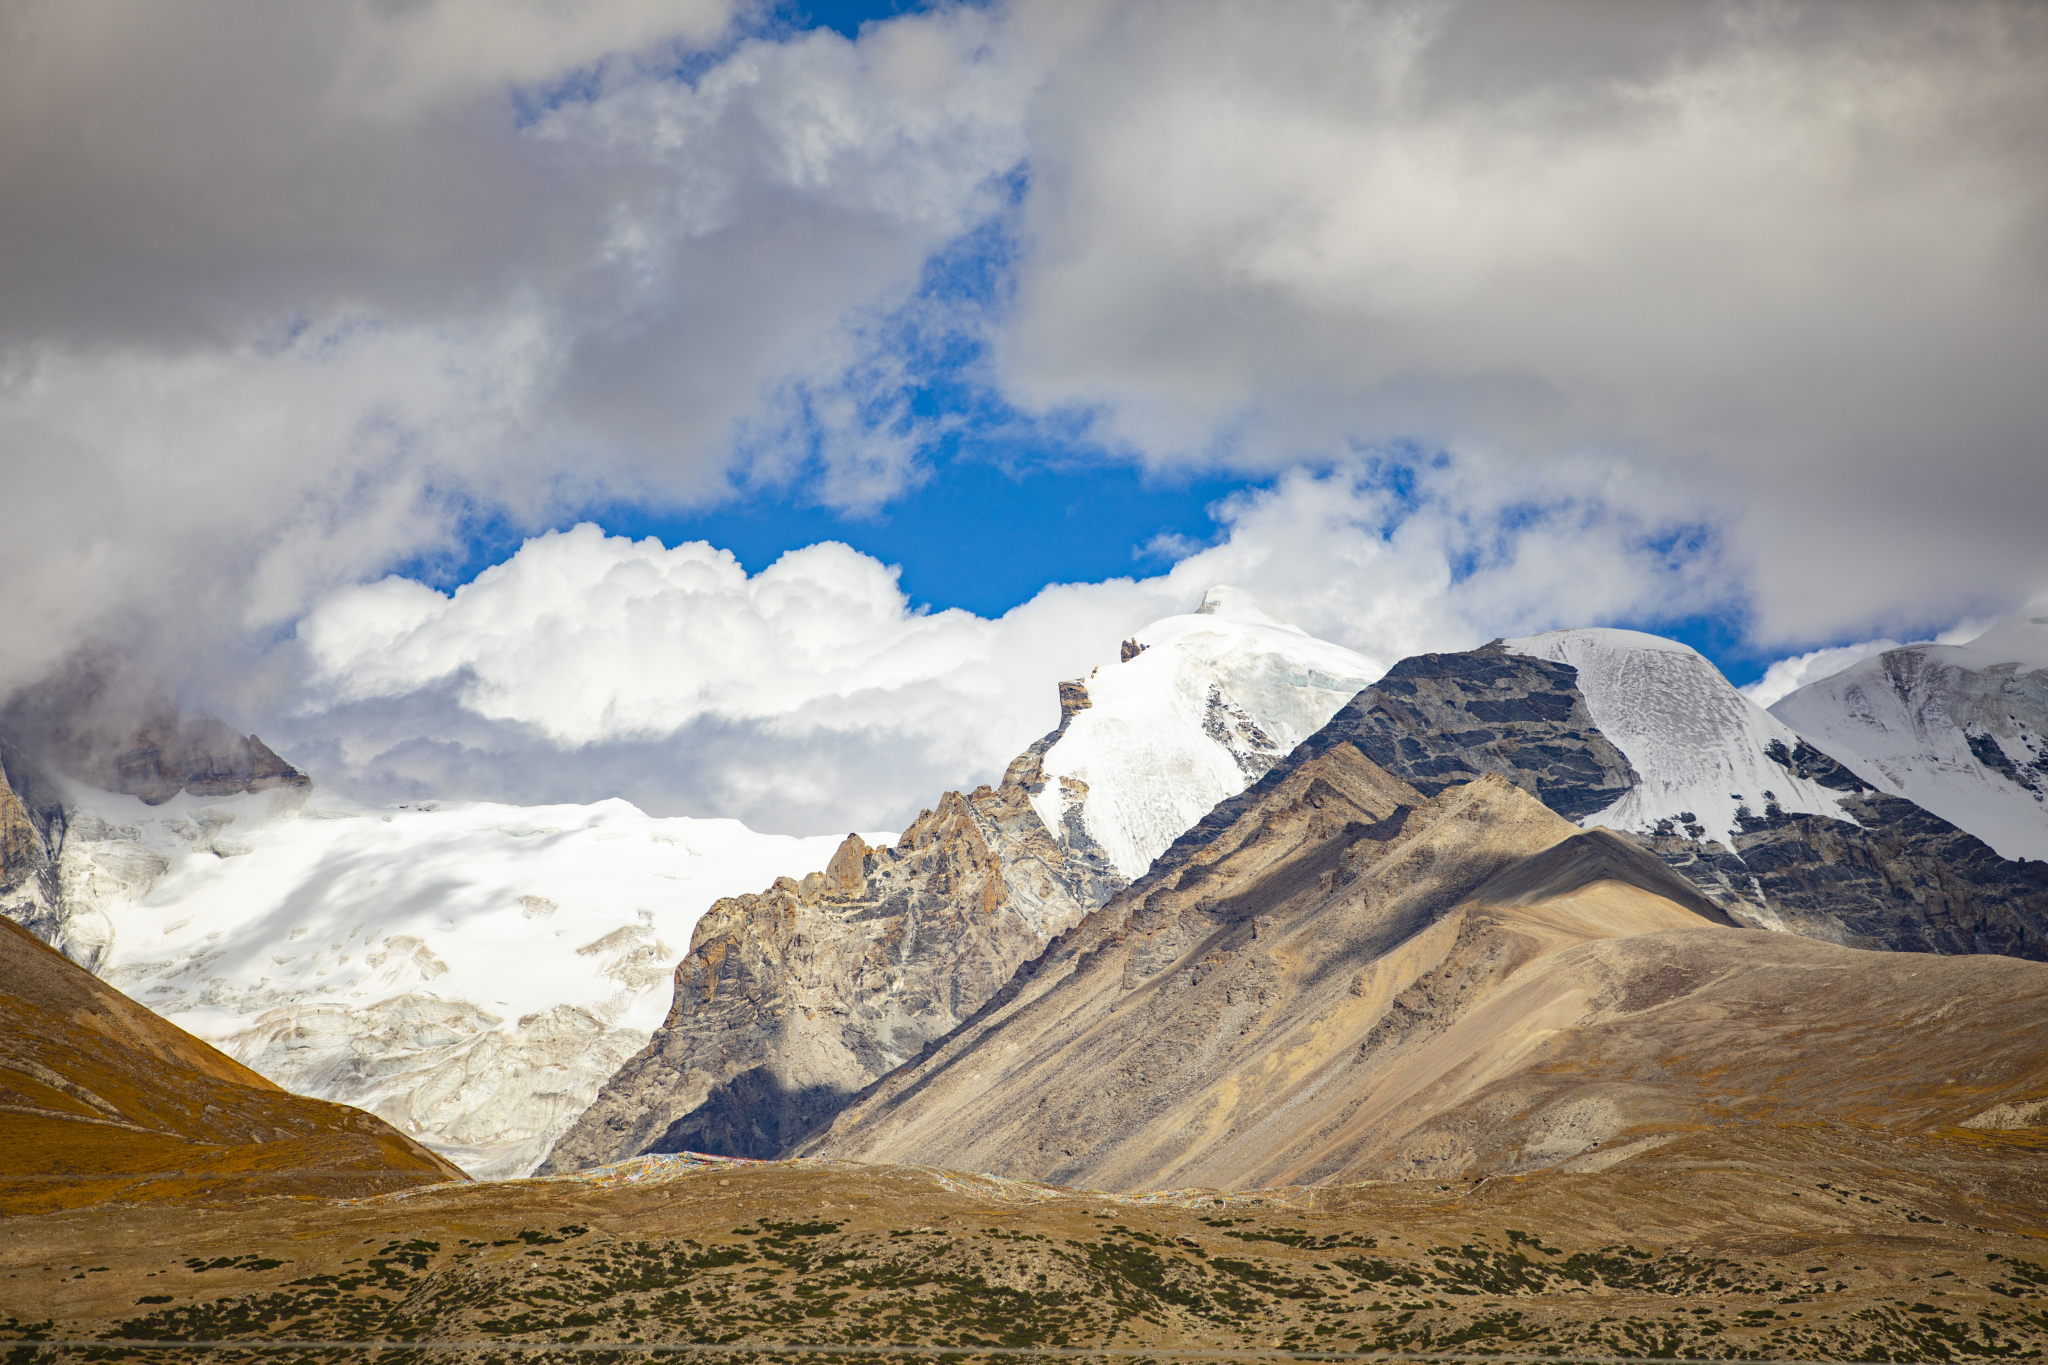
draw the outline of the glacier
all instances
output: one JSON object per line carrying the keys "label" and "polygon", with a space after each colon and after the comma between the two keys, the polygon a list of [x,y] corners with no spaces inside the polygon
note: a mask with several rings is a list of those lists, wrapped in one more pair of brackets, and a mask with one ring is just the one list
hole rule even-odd
{"label": "glacier", "polygon": [[369,1109],[479,1178],[526,1176],[617,1068],[645,1043],[668,1009],[672,975],[697,919],[716,899],[822,869],[844,836],[804,838],[757,833],[734,819],[652,818],[623,800],[529,808],[469,801],[368,808],[319,787],[203,799],[183,793],[160,805],[63,781],[69,818],[59,868],[66,894],[58,945],[117,988],[292,1091]]}
{"label": "glacier", "polygon": [[1976,639],[1960,645],[1916,644],[1891,650],[1804,686],[1773,704],[1771,714],[1806,734],[1864,780],[1899,793],[1979,838],[2005,858],[2048,859],[2048,596],[2041,596]]}
{"label": "glacier", "polygon": [[[1649,834],[1664,820],[1698,840],[1712,839],[1733,850],[1741,811],[1762,815],[1774,806],[1783,811],[1814,814],[1856,823],[1840,804],[1844,793],[1794,775],[1768,754],[1774,744],[1796,751],[1802,734],[1737,691],[1711,662],[1681,642],[1642,632],[1610,628],[1572,628],[1501,642],[1512,652],[1573,666],[1592,720],[1635,768],[1640,782],[1606,809],[1580,819],[1579,824]],[[1865,777],[1878,790],[1899,795],[1897,787]]]}

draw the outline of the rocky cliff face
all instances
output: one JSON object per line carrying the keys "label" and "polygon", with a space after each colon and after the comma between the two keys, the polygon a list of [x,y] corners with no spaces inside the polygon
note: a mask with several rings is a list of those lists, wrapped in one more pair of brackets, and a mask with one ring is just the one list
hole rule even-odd
{"label": "rocky cliff face", "polygon": [[[655,1039],[617,1074],[554,1151],[544,1171],[571,1170],[641,1152],[699,1151],[738,1156],[777,1157],[832,1119],[850,1096],[958,1026],[1050,940],[1121,884],[1089,846],[1063,846],[1040,822],[1020,781],[1008,780],[1000,788],[948,794],[907,829],[895,847],[871,848],[851,834],[824,872],[716,903],[698,924],[690,952],[676,971],[674,1003]],[[1082,700],[1071,688],[1063,694],[1070,718]],[[1033,771],[1029,752],[1011,772]]]}
{"label": "rocky cliff face", "polygon": [[[1632,833],[1739,921],[1857,947],[2048,958],[2048,864],[2004,860],[1978,839],[1905,799],[1874,790],[1789,729],[1754,726],[1743,711],[1729,729],[1694,735],[1693,751],[1723,750],[1713,761],[1691,759],[1715,777],[1745,772],[1760,790],[1723,794],[1733,811],[1726,841],[1714,838],[1689,809],[1656,816],[1650,805],[1686,788],[1663,769],[1650,770],[1662,788],[1645,804],[1643,760],[1597,726],[1574,665],[1519,653],[1498,641],[1477,651],[1404,659],[1249,791],[1221,805],[1183,839],[1197,848],[1299,763],[1346,744],[1429,795],[1487,772],[1501,775],[1565,817],[1587,825],[1605,823],[1619,810],[1654,820]],[[1640,681],[1674,676],[1667,668],[1602,665],[1610,679],[1634,680],[1635,728],[1650,729],[1657,710],[1676,713],[1668,728],[1679,733],[1711,711],[1694,694],[1697,675],[1685,669],[1677,692],[1663,696]],[[1798,791],[1807,811],[1779,802],[1781,791]],[[1816,793],[1826,793],[1834,815],[1818,814]],[[1718,687],[1749,711],[1756,711],[1721,680]]]}
{"label": "rocky cliff face", "polygon": [[0,736],[0,907],[7,907],[11,917],[26,920],[60,903],[60,893],[54,872],[64,841],[66,817],[61,794],[44,772],[18,748]]}

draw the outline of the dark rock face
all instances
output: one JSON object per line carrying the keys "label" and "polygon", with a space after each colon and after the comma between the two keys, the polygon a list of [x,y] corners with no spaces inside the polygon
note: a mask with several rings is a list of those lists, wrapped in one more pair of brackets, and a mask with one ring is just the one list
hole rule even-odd
{"label": "dark rock face", "polygon": [[[2048,863],[2005,861],[1981,841],[1909,801],[1870,791],[1846,766],[1804,741],[1791,752],[1776,744],[1765,753],[1788,772],[1844,792],[1845,820],[1767,809],[1744,818],[1733,848],[1687,838],[1674,828],[1643,841],[1722,909],[1751,922],[1855,947],[1955,954],[1992,953],[2048,961]],[[1571,666],[1510,654],[1496,643],[1468,653],[1420,655],[1402,661],[1247,791],[1220,806],[1164,854],[1157,867],[1176,866],[1259,802],[1303,762],[1347,744],[1428,796],[1485,773],[1498,773],[1570,820],[1606,809],[1639,780],[1627,759],[1592,723]]]}
{"label": "dark rock face", "polygon": [[[894,847],[870,848],[851,835],[824,872],[716,903],[697,925],[689,954],[678,967],[672,1010],[647,1047],[618,1072],[552,1153],[542,1172],[568,1171],[648,1152],[694,1151],[745,1157],[778,1157],[829,1123],[855,1094],[966,1020],[1050,940],[1122,885],[1105,862],[1064,846],[1044,828],[1018,781],[948,795],[911,825]],[[1028,753],[1011,771],[1031,771]]]}
{"label": "dark rock face", "polygon": [[1283,758],[1246,791],[1220,804],[1162,855],[1154,868],[1175,867],[1269,797],[1302,764],[1346,746],[1429,797],[1489,773],[1501,776],[1573,821],[1606,808],[1639,781],[1627,759],[1593,723],[1571,666],[1509,653],[1497,643],[1466,653],[1420,655],[1405,659],[1335,714],[1324,727]]}
{"label": "dark rock face", "polygon": [[1993,954],[2048,961],[2048,863],[2006,861],[1982,841],[1909,801],[1864,789],[1851,772],[1805,742],[1792,753],[1777,745],[1767,752],[1790,771],[1850,793],[1842,803],[1852,821],[1774,811],[1744,819],[1733,851],[1660,833],[1651,842],[1659,855],[1713,898],[1748,909],[1760,905],[1795,932],[1856,947],[1950,954]]}
{"label": "dark rock face", "polygon": [[17,748],[0,737],[0,897],[17,891],[33,878],[44,882],[38,901],[54,901],[58,895],[53,871],[64,841],[66,818],[61,795],[47,776]]}
{"label": "dark rock face", "polygon": [[226,724],[208,716],[182,721],[172,717],[154,719],[132,735],[131,745],[111,754],[89,753],[80,756],[79,775],[95,785],[136,796],[151,805],[163,804],[181,791],[203,797],[216,797],[280,787],[308,787],[311,779],[276,754],[256,736],[243,736]]}
{"label": "dark rock face", "polygon": [[0,713],[0,733],[47,765],[99,789],[137,796],[150,805],[161,804],[182,791],[201,797],[216,797],[273,788],[310,786],[310,779],[253,735],[245,736],[213,716],[184,716],[175,702],[152,684],[138,685],[117,660],[82,653],[48,678],[11,696]]}

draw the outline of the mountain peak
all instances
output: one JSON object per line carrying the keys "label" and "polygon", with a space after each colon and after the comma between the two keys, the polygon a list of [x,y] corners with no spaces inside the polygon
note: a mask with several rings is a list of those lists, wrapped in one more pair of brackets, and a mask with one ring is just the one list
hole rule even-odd
{"label": "mountain peak", "polygon": [[1195,614],[1218,616],[1247,623],[1272,626],[1298,631],[1299,627],[1269,610],[1247,591],[1233,586],[1220,585],[1209,588]]}
{"label": "mountain peak", "polygon": [[2048,593],[2042,593],[1974,639],[1954,647],[1953,659],[1961,666],[1977,668],[1991,667],[2001,664],[2017,664],[2024,672],[2048,667]]}

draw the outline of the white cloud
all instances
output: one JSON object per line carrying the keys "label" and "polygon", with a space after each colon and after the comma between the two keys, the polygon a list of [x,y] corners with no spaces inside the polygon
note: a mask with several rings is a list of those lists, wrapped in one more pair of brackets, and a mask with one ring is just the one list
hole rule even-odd
{"label": "white cloud", "polygon": [[1218,508],[1225,534],[1154,578],[1054,585],[994,621],[962,611],[919,612],[901,591],[894,570],[839,543],[794,550],[750,578],[730,554],[700,542],[673,547],[605,535],[594,524],[540,536],[451,595],[396,577],[331,593],[298,626],[305,681],[261,732],[324,779],[369,797],[468,796],[561,801],[622,793],[657,813],[730,814],[779,833],[901,825],[944,790],[994,780],[1010,758],[1056,722],[1055,683],[1117,658],[1117,642],[1159,617],[1191,610],[1212,585],[1235,584],[1307,630],[1388,662],[1425,649],[1464,649],[1497,635],[1614,618],[1682,614],[1704,605],[1701,561],[1659,550],[1673,527],[1639,489],[1633,503],[1551,498],[1512,472],[1448,465],[1394,480],[1387,465],[1360,462],[1320,474],[1300,471]]}
{"label": "white cloud", "polygon": [[1863,660],[1900,647],[1902,642],[1890,639],[1879,639],[1842,646],[1825,648],[1778,660],[1769,665],[1760,679],[1739,689],[1758,705],[1767,708],[1799,688],[1839,672]]}
{"label": "white cloud", "polygon": [[[0,437],[8,505],[0,690],[34,676],[84,640],[113,640],[196,702],[275,729],[365,788],[435,783],[512,796],[633,794],[650,805],[865,827],[1005,758],[1046,722],[1051,678],[1083,670],[1134,626],[1234,581],[1313,630],[1381,658],[1558,625],[1748,606],[1760,642],[1786,648],[1990,609],[2048,579],[2037,508],[2048,504],[2048,176],[2048,13],[2026,4],[1608,6],[1019,0],[771,41],[743,36],[722,0],[252,6],[220,0],[63,0],[0,14]],[[539,576],[533,547],[461,602],[357,584],[458,540],[472,517],[535,528],[606,502],[700,503],[741,485],[873,509],[918,483],[934,437],[959,430],[911,400],[918,369],[890,326],[934,254],[992,218],[1014,228],[1015,259],[960,334],[988,344],[966,379],[1145,465],[1275,473],[1274,488],[1230,503],[1218,544],[1160,543],[1178,562],[1157,579],[1052,587],[999,622],[913,614],[880,566],[816,548],[753,580],[677,551],[605,548]],[[1415,448],[1455,454],[1403,492],[1357,452]],[[615,674],[593,682],[539,643],[568,641]],[[836,654],[790,645],[796,622],[839,631]],[[305,649],[271,647],[303,618]]]}
{"label": "white cloud", "polygon": [[1003,353],[1017,390],[1042,404],[1096,404],[1106,431],[1156,461],[1288,465],[1310,451],[1409,436],[1569,475],[1560,464],[1593,450],[1744,506],[1735,541],[1763,641],[1800,640],[1943,614],[2048,577],[2036,510],[2047,503],[2048,161],[2048,10],[2012,4],[1610,6],[1572,3],[1248,5],[1143,0],[1110,8],[1062,54],[1032,108],[1028,255]]}
{"label": "white cloud", "polygon": [[[593,501],[701,502],[730,486],[817,476],[834,505],[874,506],[913,478],[917,450],[885,412],[871,431],[847,420],[847,322],[908,293],[927,254],[989,210],[994,182],[1022,157],[1020,110],[1031,73],[990,48],[990,19],[966,9],[876,27],[857,46],[825,30],[778,42],[730,39],[724,0],[486,7],[471,0],[257,7],[179,0],[143,9],[82,1],[10,8],[0,22],[0,242],[0,411],[11,517],[0,566],[10,588],[0,690],[32,678],[83,640],[109,641],[200,694],[248,671],[273,632],[333,588],[452,543],[475,515],[531,526]],[[814,459],[736,434],[775,427],[779,394],[818,393],[825,430]],[[690,84],[668,69],[687,57],[709,66]]]}
{"label": "white cloud", "polygon": [[886,567],[844,545],[829,542],[791,551],[751,579],[730,553],[696,541],[669,550],[653,539],[630,543],[586,524],[531,540],[514,556],[448,596],[398,577],[338,593],[309,614],[297,631],[314,665],[313,695],[331,704],[400,695],[461,673],[460,704],[485,719],[528,724],[564,746],[669,733],[702,717],[818,723],[822,706],[858,708],[862,694],[961,676],[989,663],[994,627],[964,611],[915,614]]}

